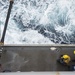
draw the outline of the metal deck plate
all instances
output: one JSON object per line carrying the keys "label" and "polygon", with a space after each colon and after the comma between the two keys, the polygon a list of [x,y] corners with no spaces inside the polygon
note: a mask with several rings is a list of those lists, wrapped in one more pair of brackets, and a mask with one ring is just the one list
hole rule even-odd
{"label": "metal deck plate", "polygon": [[[58,63],[57,64],[57,59],[61,56],[59,55],[66,54],[67,54],[71,56],[71,59],[75,59],[75,54],[74,56],[73,52],[75,49],[75,48],[73,45],[72,47],[64,46],[63,47],[59,46],[56,47],[56,50],[51,50],[51,46],[3,46],[2,58],[1,59],[3,66],[4,69],[10,69],[12,71],[23,71],[21,72],[30,71],[68,71],[68,67],[61,65]],[[75,63],[70,62],[72,63],[69,64],[75,64]]]}

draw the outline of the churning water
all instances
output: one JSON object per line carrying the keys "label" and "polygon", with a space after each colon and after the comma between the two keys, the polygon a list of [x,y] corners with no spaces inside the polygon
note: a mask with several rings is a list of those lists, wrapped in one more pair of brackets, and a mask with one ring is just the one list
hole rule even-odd
{"label": "churning water", "polygon": [[[75,0],[14,0],[14,2],[10,18],[8,25],[7,31],[5,39],[5,44],[75,44]],[[2,36],[2,33],[6,17],[8,8],[9,6],[9,1],[7,0],[0,0],[0,24],[1,30],[0,28],[1,34]]]}

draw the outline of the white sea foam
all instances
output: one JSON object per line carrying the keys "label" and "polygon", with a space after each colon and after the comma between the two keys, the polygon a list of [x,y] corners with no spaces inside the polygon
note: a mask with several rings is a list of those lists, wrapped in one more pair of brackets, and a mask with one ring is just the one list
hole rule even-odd
{"label": "white sea foam", "polygon": [[[8,25],[7,31],[5,39],[5,44],[34,44],[53,44],[57,43],[62,44],[75,44],[75,1],[73,0],[14,0],[14,2],[10,18]],[[8,6],[9,4],[8,0],[0,0],[0,20],[1,34],[2,37],[3,26],[4,27],[5,20],[7,13]]]}

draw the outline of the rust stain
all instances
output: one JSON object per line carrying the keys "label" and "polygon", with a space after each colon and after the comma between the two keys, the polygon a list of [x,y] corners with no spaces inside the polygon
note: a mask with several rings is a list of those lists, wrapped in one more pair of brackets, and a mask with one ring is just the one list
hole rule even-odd
{"label": "rust stain", "polygon": [[4,45],[4,43],[0,42],[0,46]]}
{"label": "rust stain", "polygon": [[60,75],[60,73],[58,72],[56,72],[56,75]]}

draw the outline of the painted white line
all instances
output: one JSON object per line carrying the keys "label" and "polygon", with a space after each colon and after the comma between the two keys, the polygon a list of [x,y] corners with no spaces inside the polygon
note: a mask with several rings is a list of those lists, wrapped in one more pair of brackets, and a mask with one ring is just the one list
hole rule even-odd
{"label": "painted white line", "polygon": [[60,73],[56,72],[16,72],[14,73],[0,73],[0,75],[74,75],[75,73],[75,72],[58,72]]}

